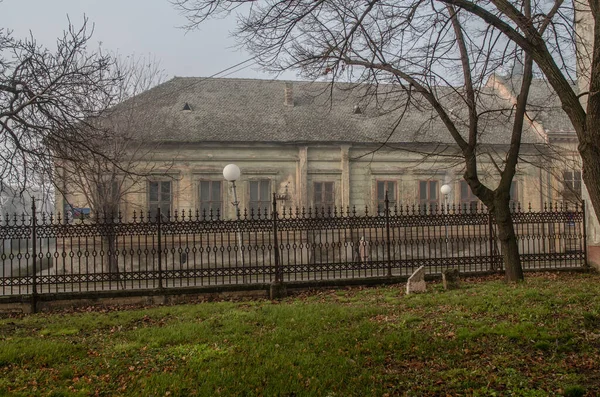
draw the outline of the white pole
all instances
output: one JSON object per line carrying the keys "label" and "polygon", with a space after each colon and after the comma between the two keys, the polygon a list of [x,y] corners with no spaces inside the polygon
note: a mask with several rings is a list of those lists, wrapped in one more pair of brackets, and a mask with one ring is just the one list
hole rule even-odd
{"label": "white pole", "polygon": [[[237,231],[237,235],[238,251],[241,262],[244,269],[245,267],[245,260],[244,255],[242,249],[242,236],[240,227],[239,222],[241,220],[241,216],[239,208],[239,202],[237,198],[237,191],[235,181],[232,181],[232,185],[234,200],[232,204],[235,206],[236,212],[236,219],[238,220]],[[243,284],[246,280],[245,274],[243,274]]]}
{"label": "white pole", "polygon": [[445,235],[446,257],[450,256],[449,255],[448,242],[448,216],[449,212],[448,203],[449,195],[452,189],[451,185],[445,184],[443,185],[442,185],[440,190],[443,195],[444,193],[444,207],[443,214],[445,215],[444,220]]}
{"label": "white pole", "polygon": [[448,194],[445,194],[445,201],[444,199],[445,210],[444,210],[446,215],[445,222],[445,240],[446,250],[446,254],[447,258],[449,256],[448,247],[448,221],[447,217],[448,213]]}
{"label": "white pole", "polygon": [[[244,256],[242,250],[242,237],[241,230],[240,226],[241,216],[239,208],[239,202],[237,196],[237,191],[236,187],[235,182],[240,176],[241,172],[238,166],[234,164],[229,164],[223,168],[223,175],[226,180],[232,182],[232,185],[234,200],[232,203],[235,207],[236,211],[237,227],[236,235],[237,239],[238,250],[242,265],[243,268],[245,268],[245,261]],[[246,278],[244,273],[243,278],[243,283],[245,283]]]}

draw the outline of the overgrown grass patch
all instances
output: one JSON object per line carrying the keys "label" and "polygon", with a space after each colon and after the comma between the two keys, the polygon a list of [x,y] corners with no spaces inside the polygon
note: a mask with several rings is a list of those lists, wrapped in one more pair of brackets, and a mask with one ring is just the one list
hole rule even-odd
{"label": "overgrown grass patch", "polygon": [[541,274],[528,277],[525,283],[509,286],[498,280],[464,281],[460,290],[445,291],[435,284],[424,294],[405,296],[403,285],[374,288],[354,288],[306,293],[280,301],[218,302],[105,312],[41,314],[0,320],[0,395],[31,396],[119,395],[222,396],[381,396],[385,395],[550,396],[600,396],[600,276],[593,274]]}

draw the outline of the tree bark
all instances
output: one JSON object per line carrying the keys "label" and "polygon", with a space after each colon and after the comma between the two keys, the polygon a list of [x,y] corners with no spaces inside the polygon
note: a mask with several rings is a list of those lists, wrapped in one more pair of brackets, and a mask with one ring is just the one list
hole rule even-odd
{"label": "tree bark", "polygon": [[118,255],[116,252],[116,236],[113,231],[114,227],[110,225],[107,225],[109,229],[109,233],[104,237],[107,250],[108,267],[107,271],[111,274],[111,279],[118,278],[119,269],[118,264]]}
{"label": "tree bark", "polygon": [[594,143],[586,148],[586,150],[580,152],[582,160],[583,169],[582,177],[587,189],[591,203],[595,211],[600,220],[600,145]]}
{"label": "tree bark", "polygon": [[587,101],[586,118],[583,133],[578,134],[579,142],[578,149],[582,159],[582,177],[588,191],[591,203],[599,220],[600,218],[600,17],[597,16],[599,10],[594,7],[594,2],[590,2],[594,19],[593,56],[590,64],[589,87]]}
{"label": "tree bark", "polygon": [[494,204],[491,210],[496,222],[503,260],[505,268],[505,280],[508,282],[518,282],[524,280],[524,276],[518,248],[517,239],[510,211],[510,203],[508,195],[505,197],[499,197],[494,200]]}

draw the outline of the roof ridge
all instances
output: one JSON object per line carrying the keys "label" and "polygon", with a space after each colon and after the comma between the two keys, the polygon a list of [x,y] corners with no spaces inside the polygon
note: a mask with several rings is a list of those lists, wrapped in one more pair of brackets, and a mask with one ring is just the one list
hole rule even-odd
{"label": "roof ridge", "polygon": [[275,82],[290,82],[309,83],[314,81],[306,80],[291,80],[287,79],[287,80],[272,79],[252,78],[230,77],[222,77],[200,76],[174,76],[170,81],[177,79],[182,80],[209,80],[232,81],[252,81]]}

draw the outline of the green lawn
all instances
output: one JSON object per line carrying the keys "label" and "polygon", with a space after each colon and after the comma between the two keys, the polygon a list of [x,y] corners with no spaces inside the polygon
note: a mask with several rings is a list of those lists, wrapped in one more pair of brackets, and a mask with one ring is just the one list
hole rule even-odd
{"label": "green lawn", "polygon": [[506,285],[500,280],[472,280],[463,282],[462,289],[446,292],[437,284],[429,284],[427,294],[405,296],[404,285],[376,288],[314,291],[277,302],[266,301],[216,302],[127,310],[82,311],[74,313],[40,314],[0,320],[0,395],[30,396],[93,395],[216,396],[331,396],[442,395],[495,396],[600,395],[600,276],[596,274],[530,274],[523,285]]}

